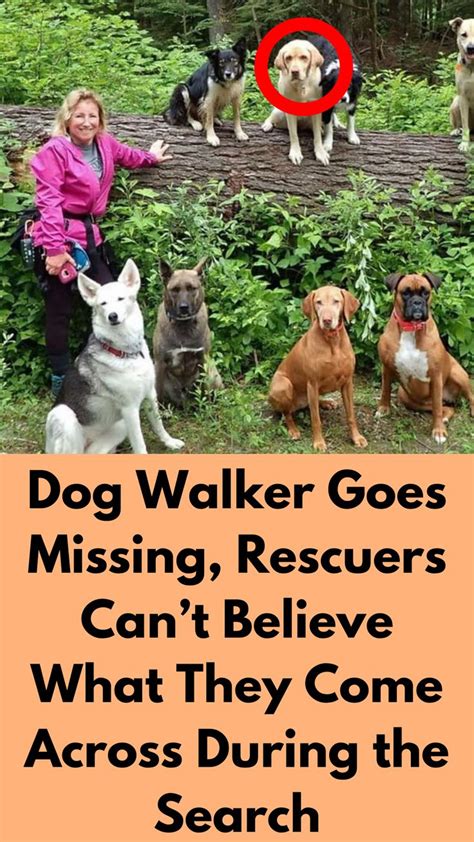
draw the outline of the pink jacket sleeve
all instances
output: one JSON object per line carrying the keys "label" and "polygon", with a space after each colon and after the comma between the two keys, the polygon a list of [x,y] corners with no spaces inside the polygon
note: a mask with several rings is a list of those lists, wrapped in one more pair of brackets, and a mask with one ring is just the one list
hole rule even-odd
{"label": "pink jacket sleeve", "polygon": [[131,169],[155,166],[158,162],[157,158],[153,153],[134,148],[121,143],[111,136],[109,136],[113,157],[114,163],[126,168]]}
{"label": "pink jacket sleeve", "polygon": [[31,159],[31,167],[36,180],[36,192],[35,203],[41,214],[43,230],[45,235],[45,240],[48,244],[46,251],[49,256],[61,255],[65,250],[65,234],[62,207],[64,199],[63,193],[64,171],[64,161],[56,148],[44,147]]}

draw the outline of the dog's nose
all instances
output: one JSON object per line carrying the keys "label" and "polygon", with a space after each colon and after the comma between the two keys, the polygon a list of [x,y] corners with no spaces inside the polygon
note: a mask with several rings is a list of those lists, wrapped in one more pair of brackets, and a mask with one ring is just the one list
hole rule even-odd
{"label": "dog's nose", "polygon": [[323,324],[325,328],[331,328],[332,324],[332,318],[330,317],[324,317],[323,320]]}
{"label": "dog's nose", "polygon": [[185,303],[181,303],[179,306],[179,310],[180,314],[185,315],[189,313],[189,304]]}
{"label": "dog's nose", "polygon": [[474,55],[474,45],[468,45],[466,49],[466,52],[470,55]]}
{"label": "dog's nose", "polygon": [[292,70],[291,73],[292,79],[299,79],[299,71],[297,70]]}
{"label": "dog's nose", "polygon": [[108,321],[113,325],[117,324],[119,319],[118,314],[115,312],[113,312],[108,315]]}

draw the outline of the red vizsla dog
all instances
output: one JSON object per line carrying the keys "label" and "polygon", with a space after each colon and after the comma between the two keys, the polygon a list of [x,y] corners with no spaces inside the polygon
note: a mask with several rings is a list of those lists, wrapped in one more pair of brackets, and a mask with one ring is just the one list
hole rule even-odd
{"label": "red vizsla dog", "polygon": [[273,409],[283,414],[291,438],[295,440],[301,437],[293,417],[294,412],[307,406],[310,408],[313,440],[313,447],[318,450],[327,450],[321,427],[320,406],[333,409],[334,401],[319,401],[320,395],[337,390],[341,391],[351,438],[356,447],[366,448],[367,442],[358,430],[353,403],[353,375],[355,367],[355,356],[344,323],[352,317],[359,307],[359,302],[351,293],[333,286],[325,286],[308,294],[303,303],[303,312],[312,320],[312,326],[296,344],[280,365],[272,380],[268,399]]}

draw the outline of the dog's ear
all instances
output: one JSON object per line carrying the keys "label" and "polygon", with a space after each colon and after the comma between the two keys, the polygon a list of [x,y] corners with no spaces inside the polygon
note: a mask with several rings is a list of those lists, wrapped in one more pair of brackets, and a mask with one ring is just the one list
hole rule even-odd
{"label": "dog's ear", "polygon": [[245,58],[247,49],[246,46],[246,41],[245,37],[242,37],[233,45],[232,50],[236,53],[243,58]]}
{"label": "dog's ear", "polygon": [[167,262],[160,258],[159,261],[159,267],[162,280],[165,285],[167,284],[170,278],[173,273],[173,270]]}
{"label": "dog's ear", "polygon": [[457,32],[459,28],[463,22],[463,18],[459,17],[457,17],[449,21],[449,25],[454,32]]}
{"label": "dog's ear", "polygon": [[202,258],[198,263],[193,269],[192,271],[196,272],[199,275],[201,275],[204,267],[208,259],[207,255],[206,257]]}
{"label": "dog's ear", "polygon": [[315,315],[314,310],[313,303],[315,292],[313,289],[304,299],[302,305],[303,314],[313,322]]}
{"label": "dog's ear", "polygon": [[118,281],[127,287],[133,292],[137,294],[140,287],[140,277],[138,269],[133,260],[129,258],[126,263],[119,276]]}
{"label": "dog's ear", "polygon": [[320,52],[315,46],[311,44],[310,49],[310,57],[311,55],[310,63],[310,68],[312,69],[317,67],[321,67],[324,61],[324,58]]}
{"label": "dog's ear", "polygon": [[285,46],[283,46],[279,51],[275,59],[274,64],[275,68],[276,68],[281,71],[284,71],[286,67],[284,60],[284,54]]}
{"label": "dog's ear", "polygon": [[388,289],[394,292],[396,289],[400,280],[404,277],[404,273],[392,273],[387,276],[384,280],[384,282]]}
{"label": "dog's ear", "polygon": [[341,290],[343,297],[343,312],[345,321],[349,322],[352,317],[356,312],[359,308],[360,304],[359,300],[350,292],[346,290]]}
{"label": "dog's ear", "polygon": [[212,64],[215,64],[218,54],[219,51],[216,49],[210,49],[212,50],[205,51],[204,54]]}
{"label": "dog's ear", "polygon": [[93,306],[97,292],[101,288],[100,284],[86,276],[84,273],[80,272],[77,278],[78,289],[83,299],[89,306]]}
{"label": "dog's ear", "polygon": [[431,273],[424,273],[423,277],[424,277],[428,280],[431,285],[433,289],[437,290],[441,284],[442,283],[442,279],[435,275]]}

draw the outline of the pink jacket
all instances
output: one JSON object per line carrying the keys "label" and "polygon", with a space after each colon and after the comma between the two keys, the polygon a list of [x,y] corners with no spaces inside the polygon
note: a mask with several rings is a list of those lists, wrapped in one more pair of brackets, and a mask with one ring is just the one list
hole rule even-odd
{"label": "pink jacket", "polygon": [[[52,137],[31,160],[31,168],[36,180],[36,194],[35,203],[42,216],[35,224],[33,237],[36,246],[43,246],[50,257],[65,252],[65,238],[74,239],[86,248],[86,236],[84,223],[80,220],[64,220],[63,211],[75,214],[92,214],[98,218],[105,213],[116,165],[131,169],[154,166],[157,162],[156,156],[152,153],[133,148],[119,142],[109,134],[103,133],[95,137],[102,158],[103,174],[100,180],[83,157],[80,149],[66,136]],[[98,225],[93,225],[96,245],[102,241]]]}

